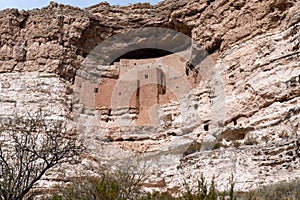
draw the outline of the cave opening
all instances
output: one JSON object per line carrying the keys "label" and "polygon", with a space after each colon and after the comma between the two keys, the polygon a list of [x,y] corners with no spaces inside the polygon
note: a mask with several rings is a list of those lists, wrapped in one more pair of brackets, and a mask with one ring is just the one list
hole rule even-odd
{"label": "cave opening", "polygon": [[132,59],[136,60],[139,59],[143,59],[158,58],[173,54],[173,52],[166,51],[166,50],[150,48],[142,48],[144,49],[139,49],[131,51],[119,57],[111,63],[111,65],[115,62],[120,62],[121,59]]}
{"label": "cave opening", "polygon": [[204,129],[205,131],[209,131],[209,125],[207,123],[205,126],[204,124]]}

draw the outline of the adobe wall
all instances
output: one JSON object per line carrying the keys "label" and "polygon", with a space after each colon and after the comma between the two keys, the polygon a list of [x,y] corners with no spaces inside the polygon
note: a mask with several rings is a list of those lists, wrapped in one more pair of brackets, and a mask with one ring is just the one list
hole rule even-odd
{"label": "adobe wall", "polygon": [[[200,74],[188,69],[187,62],[180,54],[174,54],[163,57],[147,59],[122,59],[118,62],[112,63],[119,71],[118,79],[102,78],[97,90],[95,102],[97,109],[102,110],[104,109],[111,110],[123,108],[136,108],[138,111],[136,123],[137,126],[144,126],[151,125],[151,113],[156,113],[152,118],[158,118],[158,111],[155,111],[155,106],[164,105],[174,102],[179,101],[186,92],[185,91],[190,89],[184,87],[185,84],[188,87],[194,88],[199,84],[201,79]],[[189,72],[187,75],[187,69]]]}

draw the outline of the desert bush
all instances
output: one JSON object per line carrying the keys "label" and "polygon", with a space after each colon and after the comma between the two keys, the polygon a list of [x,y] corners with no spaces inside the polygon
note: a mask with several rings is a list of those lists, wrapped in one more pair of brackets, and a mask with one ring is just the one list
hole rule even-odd
{"label": "desert bush", "polygon": [[106,171],[97,177],[83,177],[79,178],[71,179],[69,184],[65,185],[64,187],[58,186],[56,192],[51,198],[53,200],[105,200],[112,200],[119,199],[117,200],[137,199],[142,196],[141,185],[146,179],[148,175],[148,168],[144,165],[140,165],[135,163],[131,160],[123,164],[115,167],[115,169],[108,171]]}
{"label": "desert bush", "polygon": [[267,186],[241,194],[237,195],[240,197],[237,199],[246,200],[300,200],[300,180],[294,180],[296,181],[288,182],[284,182],[272,185]]}
{"label": "desert bush", "polygon": [[[231,191],[227,192],[228,191],[219,192],[216,188],[215,181],[213,177],[209,185],[208,183],[207,183],[203,175],[201,175],[197,182],[197,187],[196,191],[193,192],[190,185],[185,181],[184,183],[185,189],[185,191],[181,196],[177,197],[172,197],[172,195],[168,193],[154,193],[154,197],[153,195],[148,195],[148,200],[152,199],[175,200],[226,200],[224,199],[233,200],[233,193],[231,197]],[[232,192],[233,190],[234,184],[232,182],[231,186]]]}
{"label": "desert bush", "polygon": [[101,177],[87,177],[73,180],[71,184],[52,197],[52,200],[125,200],[129,199],[140,200],[226,200],[296,200],[300,200],[300,180],[289,183],[282,183],[265,187],[255,190],[243,193],[235,192],[234,187],[233,174],[231,177],[228,191],[219,192],[216,188],[214,177],[211,181],[209,185],[202,174],[200,178],[199,178],[196,190],[192,190],[190,185],[186,182],[184,182],[185,190],[181,195],[175,197],[171,194],[167,192],[160,192],[146,193],[142,192],[138,186],[136,192],[132,197],[131,195],[127,196],[128,192],[123,193],[124,188],[124,183],[120,184],[120,180],[116,176],[111,174],[110,176],[104,175]]}
{"label": "desert bush", "polygon": [[235,148],[239,148],[241,145],[242,144],[238,141],[233,141],[233,145]]}
{"label": "desert bush", "polygon": [[213,147],[213,151],[214,150],[221,148],[223,146],[221,142],[216,142]]}
{"label": "desert bush", "polygon": [[69,184],[63,188],[62,189],[58,187],[55,193],[50,199],[55,200],[105,200],[103,199],[109,200],[122,199],[118,197],[120,192],[120,187],[114,179],[110,179],[110,177],[104,176],[102,177],[95,177],[73,178]]}

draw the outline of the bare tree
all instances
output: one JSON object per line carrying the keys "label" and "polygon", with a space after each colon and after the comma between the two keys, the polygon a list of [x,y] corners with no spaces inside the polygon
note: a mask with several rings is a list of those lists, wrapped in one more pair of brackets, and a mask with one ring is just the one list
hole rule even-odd
{"label": "bare tree", "polygon": [[134,158],[127,158],[125,162],[117,164],[115,166],[111,173],[112,176],[115,177],[116,181],[118,184],[120,188],[120,190],[118,194],[118,199],[135,199],[140,195],[141,191],[141,187],[143,182],[146,181],[150,174],[150,166],[148,166],[146,162],[138,161],[136,157],[132,157]]}
{"label": "bare tree", "polygon": [[41,110],[32,116],[7,118],[1,118],[0,127],[0,198],[6,200],[20,200],[29,195],[29,192],[42,177],[46,171],[55,166],[62,163],[71,161],[83,151],[82,144],[78,139],[75,129],[68,129],[66,121],[61,119],[51,120],[47,120],[47,116]]}

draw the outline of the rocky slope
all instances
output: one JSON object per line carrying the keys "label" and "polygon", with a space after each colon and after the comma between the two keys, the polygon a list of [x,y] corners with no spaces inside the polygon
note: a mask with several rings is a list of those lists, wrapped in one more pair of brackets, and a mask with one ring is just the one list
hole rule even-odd
{"label": "rocky slope", "polygon": [[[152,166],[155,173],[151,177],[151,188],[174,191],[180,188],[183,179],[193,182],[202,173],[209,178],[215,175],[218,188],[224,189],[231,173],[235,176],[238,190],[247,190],[266,184],[300,177],[299,135],[300,101],[300,2],[295,0],[283,1],[279,0],[265,1],[253,0],[249,1],[227,0],[208,1],[196,0],[171,1],[167,0],[156,5],[136,4],[125,7],[113,6],[103,3],[84,9],[52,3],[47,7],[28,11],[19,11],[15,9],[8,9],[0,12],[0,82],[0,116],[21,114],[42,106],[52,111],[53,115],[71,118],[76,118],[74,100],[74,94],[82,95],[76,89],[77,80],[90,53],[99,45],[110,37],[132,28],[151,27],[168,28],[189,36],[206,50],[215,63],[214,69],[218,71],[222,80],[223,104],[219,105],[220,112],[224,111],[224,118],[220,124],[212,124],[212,116],[208,116],[195,127],[177,130],[167,129],[160,132],[152,132],[151,136],[138,135],[135,130],[129,130],[117,140],[112,140],[107,133],[97,131],[95,111],[82,108],[79,119],[82,124],[92,123],[83,134],[89,143],[89,155],[83,157],[82,164],[78,166],[79,170],[90,170],[94,164],[92,160],[103,163],[124,158],[124,155],[142,154],[147,163]],[[196,89],[192,90],[196,97],[192,102],[198,104],[199,114],[217,112],[209,106],[219,96],[206,86],[211,81],[203,80]],[[48,174],[50,180],[71,173],[69,167],[65,167],[65,171]],[[117,40],[114,45],[114,49],[123,48]],[[211,150],[206,144],[220,149]],[[100,71],[107,69],[100,65]],[[135,40],[139,42],[143,45],[143,40]],[[45,180],[41,185],[48,184]],[[146,147],[152,147],[149,152]],[[90,88],[94,89],[93,83]]]}

